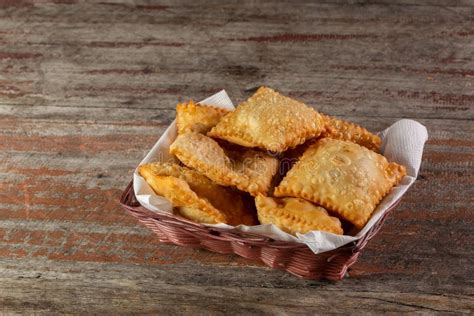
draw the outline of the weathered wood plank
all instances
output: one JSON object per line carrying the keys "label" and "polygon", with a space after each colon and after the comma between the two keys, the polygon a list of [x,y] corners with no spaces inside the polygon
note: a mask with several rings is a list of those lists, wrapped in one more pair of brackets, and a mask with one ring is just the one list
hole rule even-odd
{"label": "weathered wood plank", "polygon": [[[337,109],[338,114],[352,113],[364,116],[390,116],[473,118],[472,107],[473,48],[471,43],[474,9],[467,7],[451,10],[434,7],[368,6],[347,7],[299,3],[280,12],[271,3],[260,7],[237,4],[223,6],[217,15],[212,5],[170,5],[158,10],[131,9],[131,5],[84,5],[40,6],[23,11],[7,10],[3,28],[4,40],[10,49],[2,54],[8,81],[3,87],[3,94],[11,104],[24,104],[92,107],[162,108],[176,101],[176,96],[197,98],[223,87],[238,98],[244,97],[244,89],[266,83],[317,105],[324,110]],[[280,22],[298,15],[297,22],[289,25]],[[34,23],[35,27],[25,29],[28,23]],[[199,20],[188,19],[199,14]],[[77,16],[78,7],[84,14]],[[116,14],[109,14],[111,7]],[[448,86],[439,83],[449,81]]]}
{"label": "weathered wood plank", "polygon": [[[237,311],[250,313],[267,314],[289,313],[304,314],[346,312],[344,302],[349,302],[359,313],[401,312],[450,313],[469,312],[474,307],[472,297],[461,294],[426,293],[419,294],[415,284],[410,287],[400,286],[399,282],[393,282],[390,287],[381,287],[378,281],[368,280],[351,287],[351,292],[346,289],[348,281],[337,283],[301,281],[276,271],[268,271],[252,269],[252,275],[245,273],[246,268],[236,267],[225,267],[200,269],[188,264],[178,264],[156,267],[125,265],[66,263],[60,264],[49,261],[23,261],[19,264],[14,261],[1,260],[1,264],[6,267],[0,271],[0,278],[2,285],[0,292],[0,302],[7,312],[16,310],[64,313],[133,313],[138,311],[148,313],[172,313],[225,314]],[[195,272],[192,276],[183,278],[183,274],[185,270]],[[70,304],[70,296],[76,297],[74,304]],[[95,290],[100,283],[100,291]]]}

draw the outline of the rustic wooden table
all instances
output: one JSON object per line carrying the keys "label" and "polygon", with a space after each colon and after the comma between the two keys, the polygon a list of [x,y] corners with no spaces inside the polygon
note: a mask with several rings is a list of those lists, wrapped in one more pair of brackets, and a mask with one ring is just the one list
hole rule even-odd
{"label": "rustic wooden table", "polygon": [[[221,5],[219,1],[154,3],[136,1],[84,4],[79,1],[45,1],[34,5],[31,1],[0,1],[0,312],[116,313],[149,312],[253,313],[404,312],[471,312],[474,308],[473,290],[474,102],[474,1],[466,1],[428,1],[399,1],[395,4],[366,4],[362,1],[317,4],[238,1]],[[427,126],[430,136],[418,181],[351,270],[350,277],[340,282],[306,281],[238,257],[160,244],[155,236],[122,210],[117,201],[133,170],[173,118],[176,101],[192,98],[199,100],[225,87],[235,102],[245,99],[253,88],[265,84],[317,107],[321,111],[358,122],[372,130],[381,130],[400,118],[413,118]]]}

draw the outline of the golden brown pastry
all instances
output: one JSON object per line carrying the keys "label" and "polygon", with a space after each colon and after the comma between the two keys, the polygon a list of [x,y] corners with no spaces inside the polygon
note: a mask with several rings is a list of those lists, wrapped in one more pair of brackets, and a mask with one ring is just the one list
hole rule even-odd
{"label": "golden brown pastry", "polygon": [[257,147],[275,152],[281,152],[305,142],[305,140],[320,135],[324,129],[324,123],[320,114],[313,109],[300,102],[284,96],[269,88],[265,87],[260,87],[257,92],[246,101],[238,106],[236,110],[224,116],[214,128],[207,135],[213,137],[223,139],[236,144],[247,147]]}
{"label": "golden brown pastry", "polygon": [[337,214],[342,218],[352,223],[358,228],[362,228],[367,222],[379,201],[389,192],[391,188],[399,182],[406,173],[405,167],[394,163],[389,163],[385,157],[357,144],[346,141],[325,138],[319,140],[308,148],[299,160],[287,174],[275,191],[275,196],[284,197],[299,197],[313,202]]}
{"label": "golden brown pastry", "polygon": [[216,141],[204,135],[195,133],[186,133],[188,134],[179,135],[170,147],[170,153],[175,155],[179,160],[189,167],[196,170],[215,182],[221,185],[228,186],[235,186],[241,190],[248,192],[254,196],[259,193],[266,194],[271,184],[271,180],[277,171],[278,165],[277,159],[261,152],[249,149],[244,149],[240,151],[231,150],[226,152]]}
{"label": "golden brown pastry", "polygon": [[240,181],[236,185],[240,190],[248,192],[253,196],[260,194],[267,194],[272,184],[272,180],[278,170],[278,159],[260,151],[245,148],[241,150],[225,150],[227,156],[231,159],[233,168],[241,177]]}
{"label": "golden brown pastry", "polygon": [[138,172],[143,177],[156,193],[168,199],[179,214],[195,222],[212,224],[223,223],[234,225],[244,224],[245,225],[253,225],[255,222],[252,216],[245,208],[240,194],[230,189],[218,185],[214,183],[207,178],[192,170],[172,163],[151,163],[140,166]]}
{"label": "golden brown pastry", "polygon": [[324,231],[336,234],[343,234],[343,230],[339,219],[328,215],[328,213],[324,208],[317,206],[310,202],[297,198],[275,198],[258,195],[255,200],[259,220],[261,224],[274,224],[282,230],[295,236],[297,232],[303,234],[312,231]]}
{"label": "golden brown pastry", "polygon": [[323,132],[322,137],[326,137],[343,140],[350,141],[358,144],[374,151],[378,152],[380,151],[381,141],[380,137],[370,132],[366,129],[356,124],[325,115],[322,115],[325,125],[326,130]]}
{"label": "golden brown pastry", "polygon": [[230,110],[207,105],[198,104],[191,100],[187,103],[179,103],[176,107],[176,119],[178,134],[183,134],[188,132],[207,133],[211,128],[215,126],[224,115],[230,112]]}

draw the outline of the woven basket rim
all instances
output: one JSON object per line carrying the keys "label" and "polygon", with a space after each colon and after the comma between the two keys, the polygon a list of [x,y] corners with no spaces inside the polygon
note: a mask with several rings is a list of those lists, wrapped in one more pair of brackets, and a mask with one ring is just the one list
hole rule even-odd
{"label": "woven basket rim", "polygon": [[[275,248],[279,248],[283,249],[288,248],[294,249],[301,248],[309,248],[309,246],[303,243],[299,243],[295,241],[287,241],[277,240],[259,233],[244,232],[236,229],[229,229],[210,227],[189,220],[173,213],[155,212],[144,207],[136,200],[132,179],[129,183],[126,188],[122,193],[120,200],[121,205],[130,212],[136,213],[138,216],[158,219],[171,225],[180,226],[189,230],[195,230],[195,233],[210,234],[213,238],[225,240],[231,240],[249,243],[249,242],[256,246],[264,246],[270,244]],[[347,251],[353,253],[357,252],[364,248],[368,241],[378,233],[389,213],[397,206],[401,198],[395,202],[366,234],[357,240],[330,251],[346,252]]]}

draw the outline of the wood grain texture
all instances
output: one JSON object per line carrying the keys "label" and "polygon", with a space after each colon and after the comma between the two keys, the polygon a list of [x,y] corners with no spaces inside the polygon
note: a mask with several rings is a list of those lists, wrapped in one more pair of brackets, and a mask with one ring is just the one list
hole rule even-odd
{"label": "wood grain texture", "polygon": [[[403,1],[343,1],[311,3],[299,2],[243,1],[222,3],[218,1],[180,2],[108,1],[92,4],[75,1],[0,1],[0,312],[25,313],[180,313],[213,314],[236,313],[281,314],[414,312],[429,313],[470,313],[474,308],[473,288],[474,126],[474,2],[470,1]],[[304,281],[238,257],[160,244],[153,235],[120,208],[117,197],[130,179],[132,170],[174,117],[175,103],[190,98],[200,100],[225,87],[235,102],[244,100],[258,85],[268,85],[312,105],[323,112],[351,120],[377,132],[400,118],[413,118],[426,125],[430,133],[419,178],[379,234],[369,245],[346,279],[337,283]]]}

